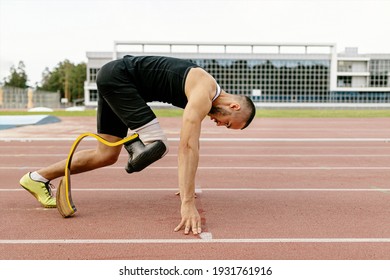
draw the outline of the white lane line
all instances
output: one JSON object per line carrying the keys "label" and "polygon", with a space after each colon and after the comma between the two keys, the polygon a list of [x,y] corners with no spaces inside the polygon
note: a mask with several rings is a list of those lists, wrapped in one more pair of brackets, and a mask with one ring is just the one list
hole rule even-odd
{"label": "white lane line", "polygon": [[[209,192],[269,192],[386,192],[390,192],[390,188],[377,188],[374,187],[370,188],[352,189],[344,188],[284,188],[271,188],[267,189],[253,188],[210,188],[196,189],[196,193]],[[165,192],[163,191],[177,192],[179,188],[81,188],[72,188],[72,192]],[[0,189],[0,192],[24,192],[25,190],[21,188],[13,189]]]}
{"label": "white lane line", "polygon": [[195,239],[41,239],[13,239],[5,240],[7,239],[0,240],[0,244],[4,245],[8,244],[19,245],[25,244],[29,245],[42,244],[175,244],[198,243],[390,243],[390,238],[249,238],[227,239],[206,239],[199,238]]}
{"label": "white lane line", "polygon": [[[199,141],[208,142],[270,142],[390,142],[390,138],[236,138],[238,137],[226,138],[223,137],[219,138],[215,138],[201,137]],[[21,142],[46,141],[74,141],[77,136],[73,137],[60,137],[54,138],[50,137],[34,138],[22,138],[10,137],[8,138],[4,137],[0,138],[0,141],[5,142],[14,142],[12,141]],[[174,138],[168,138],[168,141],[176,142],[180,141],[180,138]],[[96,141],[95,139],[91,138],[87,138],[82,141]]]}
{"label": "white lane line", "polygon": [[[197,170],[328,170],[326,171],[333,170],[390,170],[390,166],[364,166],[358,167],[360,166],[333,167],[329,166],[329,167],[325,166],[313,167],[282,167],[284,166],[279,167],[275,166],[276,167],[261,166],[255,167],[257,166],[229,166],[207,167],[203,167],[199,166]],[[42,166],[4,166],[0,168],[0,170],[33,170],[42,168]],[[160,167],[156,166],[154,167],[153,166],[146,168],[149,170],[177,170],[177,166],[168,166]],[[112,166],[108,167],[104,167],[104,169],[124,169],[124,167],[118,166]]]}
{"label": "white lane line", "polygon": [[[265,142],[390,142],[390,138],[200,138],[200,141],[209,142]],[[168,138],[169,141],[180,141],[180,138]]]}

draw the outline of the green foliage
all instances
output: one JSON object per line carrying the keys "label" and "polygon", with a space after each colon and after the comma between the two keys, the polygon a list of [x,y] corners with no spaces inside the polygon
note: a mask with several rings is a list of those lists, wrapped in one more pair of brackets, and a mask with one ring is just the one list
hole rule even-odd
{"label": "green foliage", "polygon": [[17,68],[16,69],[13,65],[10,69],[10,75],[8,78],[4,79],[4,85],[7,86],[19,88],[27,88],[27,82],[28,80],[27,75],[25,71],[25,66],[23,62],[24,61],[20,61]]}
{"label": "green foliage", "polygon": [[61,97],[66,97],[70,101],[75,99],[84,97],[84,82],[86,79],[86,64],[84,63],[77,64],[72,63],[68,60],[64,60],[66,61],[60,62],[51,72],[47,67],[42,75],[42,85],[39,89],[47,91],[57,92],[58,90],[61,94]]}

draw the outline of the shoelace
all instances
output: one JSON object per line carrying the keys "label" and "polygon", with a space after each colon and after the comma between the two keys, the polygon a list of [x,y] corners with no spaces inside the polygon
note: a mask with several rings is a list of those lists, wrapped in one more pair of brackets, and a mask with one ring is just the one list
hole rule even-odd
{"label": "shoelace", "polygon": [[45,182],[45,186],[48,191],[50,196],[52,196],[52,191],[53,189],[54,191],[55,187],[49,180],[46,184]]}

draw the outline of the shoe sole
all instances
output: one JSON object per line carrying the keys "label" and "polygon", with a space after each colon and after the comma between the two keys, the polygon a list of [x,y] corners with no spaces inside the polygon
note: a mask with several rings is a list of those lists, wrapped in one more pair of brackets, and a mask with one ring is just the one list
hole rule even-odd
{"label": "shoe sole", "polygon": [[135,141],[139,139],[139,134],[135,133],[128,137],[117,142],[112,143],[107,141],[98,135],[91,133],[84,133],[79,136],[74,142],[69,152],[65,169],[65,176],[61,180],[56,194],[57,204],[57,208],[59,212],[64,218],[71,217],[77,210],[73,202],[71,192],[71,180],[70,175],[72,157],[78,145],[82,139],[88,136],[94,137],[96,139],[101,143],[111,147],[117,146]]}
{"label": "shoe sole", "polygon": [[51,205],[42,204],[44,203],[40,202],[39,197],[37,194],[32,192],[32,191],[20,184],[21,187],[23,188],[36,198],[41,205],[46,208],[55,208],[58,206],[54,205],[53,206]]}

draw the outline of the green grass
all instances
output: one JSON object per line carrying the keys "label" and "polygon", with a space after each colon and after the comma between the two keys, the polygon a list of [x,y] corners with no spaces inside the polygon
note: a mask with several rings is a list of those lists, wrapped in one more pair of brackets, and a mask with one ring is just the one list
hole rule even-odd
{"label": "green grass", "polygon": [[[257,112],[256,117],[263,118],[386,118],[390,117],[390,109],[317,109],[258,109]],[[0,111],[0,115],[29,115],[46,114],[60,117],[75,116],[96,116],[96,110],[91,110],[70,112],[62,110],[58,110],[53,112],[32,112],[9,110],[11,111],[4,110]],[[155,109],[154,111],[158,117],[178,117],[182,116],[183,110],[179,109],[172,109]]]}

